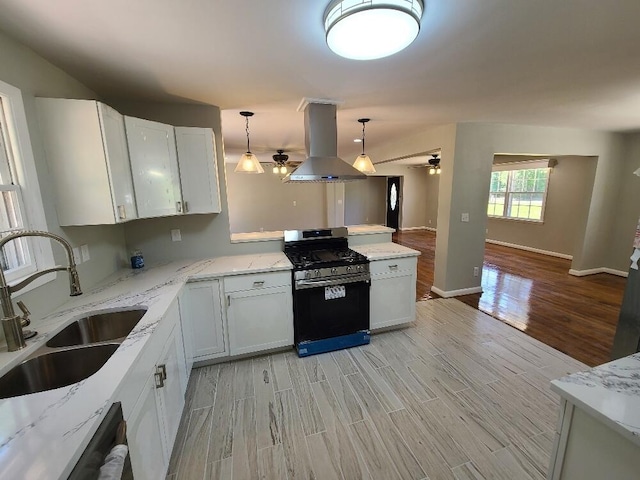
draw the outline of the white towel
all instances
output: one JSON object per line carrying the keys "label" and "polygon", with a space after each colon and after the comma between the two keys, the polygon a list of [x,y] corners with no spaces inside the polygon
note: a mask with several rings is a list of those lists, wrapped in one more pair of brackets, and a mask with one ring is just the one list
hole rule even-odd
{"label": "white towel", "polygon": [[105,459],[104,463],[100,469],[100,474],[97,480],[121,480],[123,470],[125,461],[128,451],[128,446],[124,444],[120,444],[115,446],[114,446]]}

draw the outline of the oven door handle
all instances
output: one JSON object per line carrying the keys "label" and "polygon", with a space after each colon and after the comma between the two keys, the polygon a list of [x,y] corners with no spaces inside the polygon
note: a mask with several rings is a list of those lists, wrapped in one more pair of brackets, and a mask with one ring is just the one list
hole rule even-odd
{"label": "oven door handle", "polygon": [[295,287],[297,290],[302,289],[330,286],[347,284],[348,283],[363,282],[370,283],[370,278],[355,277],[353,278],[330,279],[324,280],[297,280],[295,283]]}

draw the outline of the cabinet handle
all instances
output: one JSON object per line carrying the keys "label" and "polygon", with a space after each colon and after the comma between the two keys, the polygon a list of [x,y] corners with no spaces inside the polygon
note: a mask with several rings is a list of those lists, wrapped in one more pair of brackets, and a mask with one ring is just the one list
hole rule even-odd
{"label": "cabinet handle", "polygon": [[167,380],[166,365],[164,364],[157,366],[157,371],[162,374],[163,380]]}
{"label": "cabinet handle", "polygon": [[189,206],[188,201],[184,201],[183,204],[184,202],[184,213],[188,213],[189,211]]}
{"label": "cabinet handle", "polygon": [[388,269],[389,268],[391,270],[396,270],[398,269],[398,265],[396,264],[392,265],[389,265]]}
{"label": "cabinet handle", "polygon": [[118,205],[117,209],[118,211],[118,215],[120,220],[125,220],[126,218],[126,210],[124,205]]}
{"label": "cabinet handle", "polygon": [[155,385],[156,389],[158,389],[164,387],[164,379],[161,372],[157,372],[154,374],[155,380]]}
{"label": "cabinet handle", "polygon": [[229,307],[231,303],[231,299],[230,295],[227,295],[227,307]]}
{"label": "cabinet handle", "polygon": [[176,203],[176,209],[178,213],[182,213],[182,202],[178,201]]}
{"label": "cabinet handle", "polygon": [[254,280],[253,285],[254,288],[261,287],[263,286],[265,282],[263,281],[255,281]]}

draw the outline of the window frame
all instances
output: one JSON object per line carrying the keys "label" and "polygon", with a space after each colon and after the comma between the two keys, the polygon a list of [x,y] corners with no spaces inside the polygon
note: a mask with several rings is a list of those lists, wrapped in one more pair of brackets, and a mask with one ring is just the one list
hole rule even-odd
{"label": "window frame", "polygon": [[[35,163],[21,89],[0,80],[0,96],[6,121],[6,127],[8,142],[7,148],[11,148],[13,172],[21,194],[18,199],[22,213],[24,229],[48,231],[44,207]],[[33,263],[32,267],[23,271],[18,275],[7,275],[7,282],[11,285],[17,284],[35,271],[53,267],[55,263],[52,247],[50,241],[35,241],[31,237],[27,241],[30,255]],[[14,295],[18,296],[54,280],[57,273],[51,273],[38,278]]]}
{"label": "window frame", "polygon": [[[507,184],[504,196],[503,215],[493,215],[488,213],[489,201],[492,193],[504,193],[491,191],[491,185],[489,191],[489,198],[487,202],[487,214],[488,218],[512,221],[543,224],[545,216],[551,170],[550,163],[550,159],[545,159],[541,160],[535,160],[529,161],[494,164],[491,173],[508,171]],[[517,192],[511,191],[512,177],[512,172],[524,170],[534,170],[537,169],[547,169],[547,173],[543,195],[540,219],[535,219],[514,217],[506,215],[509,199],[512,194],[525,193],[541,193],[539,192]]]}

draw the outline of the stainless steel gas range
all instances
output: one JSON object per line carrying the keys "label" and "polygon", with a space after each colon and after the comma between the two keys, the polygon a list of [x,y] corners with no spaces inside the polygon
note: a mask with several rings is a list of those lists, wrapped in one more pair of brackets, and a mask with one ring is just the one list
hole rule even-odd
{"label": "stainless steel gas range", "polygon": [[293,264],[293,294],[294,338],[298,356],[305,356],[369,343],[370,285],[369,260],[364,256],[348,248],[348,232],[345,227],[324,229],[285,231],[285,241],[284,252]]}

